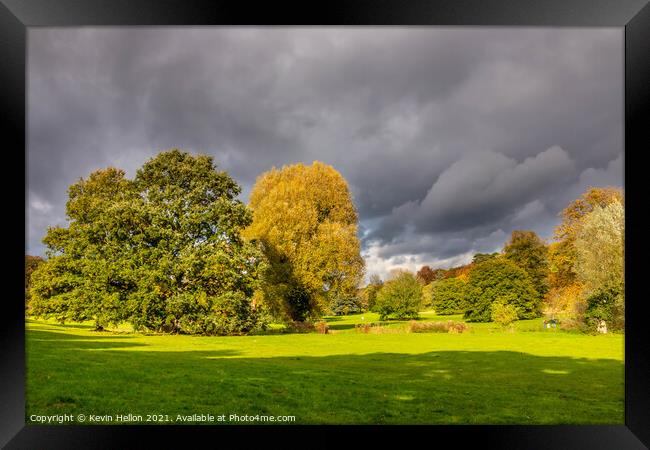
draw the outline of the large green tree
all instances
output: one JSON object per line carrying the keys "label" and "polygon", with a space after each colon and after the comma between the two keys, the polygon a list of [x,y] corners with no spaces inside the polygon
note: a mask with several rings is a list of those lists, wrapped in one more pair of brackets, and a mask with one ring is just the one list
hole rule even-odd
{"label": "large green tree", "polygon": [[541,296],[534,286],[533,281],[527,272],[508,259],[499,257],[490,259],[478,264],[471,270],[465,292],[465,309],[464,317],[471,322],[487,322],[491,321],[492,305],[496,302],[503,305],[514,305],[519,319],[528,319],[538,317],[540,313]]}
{"label": "large green tree", "polygon": [[455,314],[464,312],[465,292],[467,283],[459,278],[448,278],[433,283],[432,304],[437,314],[443,315],[450,314]]}
{"label": "large green tree", "polygon": [[505,257],[510,260],[523,269],[529,274],[538,292],[543,296],[548,290],[548,249],[546,245],[537,235],[534,231],[513,230],[510,239],[505,245],[504,250]]}
{"label": "large green tree", "polygon": [[160,154],[146,163],[132,180],[126,179],[122,170],[111,168],[95,172],[86,180],[82,179],[70,187],[66,213],[70,223],[67,228],[50,228],[44,240],[50,257],[34,274],[35,313],[64,320],[95,320],[98,327],[129,321],[137,328],[189,333],[225,334],[247,332],[258,326],[257,315],[249,302],[254,290],[261,256],[254,246],[242,239],[239,232],[251,223],[251,214],[237,197],[241,189],[225,172],[216,170],[211,156],[195,156],[175,149]]}
{"label": "large green tree", "polygon": [[296,164],[266,172],[259,177],[251,193],[250,206],[253,211],[253,222],[246,232],[247,237],[259,243],[269,263],[264,273],[262,287],[262,301],[275,316],[288,320],[301,321],[316,317],[329,310],[336,297],[353,297],[362,278],[364,264],[360,254],[360,244],[357,235],[358,217],[345,179],[332,167],[320,162],[314,162],[311,166]]}
{"label": "large green tree", "polygon": [[32,277],[33,314],[55,317],[61,321],[69,320],[76,321],[94,319],[98,328],[113,323],[118,323],[128,318],[126,302],[133,285],[133,273],[127,262],[129,247],[126,237],[132,234],[130,226],[125,227],[123,221],[138,220],[138,209],[134,203],[137,199],[132,182],[126,179],[122,170],[110,168],[94,172],[86,179],[82,179],[68,188],[69,199],[66,205],[66,212],[69,222],[69,227],[50,227],[43,241],[47,247],[48,260],[35,271]]}
{"label": "large green tree", "polygon": [[392,279],[386,282],[377,295],[375,309],[380,316],[380,320],[384,320],[389,318],[402,319],[414,319],[418,317],[418,313],[422,302],[422,286],[415,276],[408,272],[401,271],[393,275]]}

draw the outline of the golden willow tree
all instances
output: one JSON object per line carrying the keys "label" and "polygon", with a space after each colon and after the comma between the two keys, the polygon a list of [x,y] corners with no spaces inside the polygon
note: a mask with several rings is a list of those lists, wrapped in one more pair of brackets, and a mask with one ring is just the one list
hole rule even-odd
{"label": "golden willow tree", "polygon": [[245,236],[259,244],[269,263],[263,274],[260,295],[262,303],[268,307],[272,314],[285,320],[302,321],[319,316],[330,310],[334,303],[354,297],[363,274],[364,263],[360,253],[360,244],[357,234],[358,216],[346,181],[334,168],[326,164],[316,161],[310,167],[301,163],[271,170],[259,176],[252,191],[249,205],[253,212],[253,222],[245,231]]}

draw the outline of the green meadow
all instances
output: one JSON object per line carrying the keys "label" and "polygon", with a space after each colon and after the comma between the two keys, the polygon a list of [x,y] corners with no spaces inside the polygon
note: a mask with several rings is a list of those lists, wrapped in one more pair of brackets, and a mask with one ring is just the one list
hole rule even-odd
{"label": "green meadow", "polygon": [[[380,323],[375,313],[357,315],[327,318],[330,333],[288,333],[278,325],[264,334],[244,336],[143,335],[125,328],[97,332],[90,323],[60,325],[52,321],[27,319],[26,343],[27,365],[26,392],[26,422],[34,425],[33,415],[142,416],[144,424],[150,414],[167,423],[178,423],[177,416],[207,415],[294,416],[296,424],[624,424],[624,336],[620,334],[592,335],[542,328],[542,319],[515,322],[513,329],[501,329],[492,323],[470,324],[470,330],[462,334],[409,332],[408,322]],[[425,312],[419,321],[461,320],[459,316],[438,316]],[[384,326],[371,328],[369,333],[360,332],[355,325],[370,322]],[[219,424],[199,419],[193,423]]]}

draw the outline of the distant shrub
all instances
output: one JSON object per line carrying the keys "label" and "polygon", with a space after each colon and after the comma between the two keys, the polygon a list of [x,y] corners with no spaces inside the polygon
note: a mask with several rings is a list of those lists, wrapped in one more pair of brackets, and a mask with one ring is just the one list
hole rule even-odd
{"label": "distant shrub", "polygon": [[504,303],[503,301],[497,300],[491,306],[491,317],[492,321],[504,327],[509,325],[513,322],[517,320],[518,316],[517,311],[514,305]]}
{"label": "distant shrub", "polygon": [[287,325],[287,329],[291,332],[298,333],[305,333],[310,332],[315,330],[314,324],[310,322],[292,321]]}
{"label": "distant shrub", "polygon": [[324,321],[320,321],[315,324],[315,328],[318,333],[323,334],[328,334],[329,332],[329,325]]}
{"label": "distant shrub", "polygon": [[570,331],[575,331],[584,332],[588,331],[588,326],[583,320],[577,319],[564,319],[560,321],[559,326],[561,330]]}
{"label": "distant shrub", "polygon": [[402,331],[402,329],[398,327],[389,327],[383,326],[378,323],[364,323],[360,324],[355,324],[355,331],[359,333],[370,334],[398,333]]}
{"label": "distant shrub", "polygon": [[381,290],[377,294],[375,309],[380,316],[380,320],[384,320],[390,317],[398,319],[412,319],[417,318],[422,298],[422,287],[415,276],[407,272],[398,273],[395,278],[385,283]]}
{"label": "distant shrub", "polygon": [[365,333],[368,334],[372,325],[369,323],[361,323],[355,325],[355,330],[358,332]]}
{"label": "distant shrub", "polygon": [[415,321],[411,321],[408,328],[409,332],[415,333],[432,332],[448,332],[448,327],[446,322],[426,322],[422,323]]}
{"label": "distant shrub", "polygon": [[432,304],[437,314],[444,315],[462,313],[464,312],[464,306],[465,294],[467,283],[461,279],[457,278],[451,278],[434,282],[432,292]]}
{"label": "distant shrub", "polygon": [[440,321],[432,322],[423,322],[411,321],[408,328],[409,332],[416,333],[436,332],[447,333],[462,333],[469,330],[469,326],[463,322],[451,321],[444,322]]}
{"label": "distant shrub", "polygon": [[470,326],[464,322],[460,322],[450,321],[448,324],[449,331],[447,332],[454,334],[458,333],[459,334],[469,330]]}

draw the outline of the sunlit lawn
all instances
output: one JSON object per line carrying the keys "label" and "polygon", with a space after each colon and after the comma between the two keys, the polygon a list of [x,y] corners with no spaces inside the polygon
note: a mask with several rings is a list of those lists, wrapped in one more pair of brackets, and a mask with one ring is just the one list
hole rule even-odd
{"label": "sunlit lawn", "polygon": [[[32,414],[166,414],[173,418],[180,414],[295,415],[296,423],[367,424],[381,423],[590,424],[623,424],[624,418],[623,335],[587,335],[542,329],[541,319],[518,322],[515,331],[504,331],[492,324],[472,324],[468,334],[406,333],[407,322],[391,323],[383,333],[359,333],[354,327],[357,323],[380,322],[374,313],[328,318],[332,334],[288,334],[277,328],[266,336],[216,337],[132,334],[123,330],[95,332],[90,324],[59,325],[52,322],[27,320],[27,422]],[[423,312],[421,320],[460,320],[460,316],[438,316]]]}

